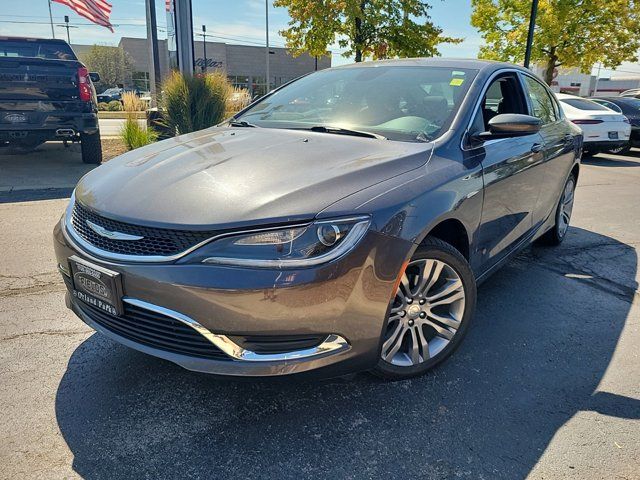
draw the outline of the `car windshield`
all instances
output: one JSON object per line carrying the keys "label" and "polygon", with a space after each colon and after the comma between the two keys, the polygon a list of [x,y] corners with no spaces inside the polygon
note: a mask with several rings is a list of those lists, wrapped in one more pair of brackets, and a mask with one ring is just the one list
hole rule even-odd
{"label": "car windshield", "polygon": [[595,102],[583,99],[577,98],[575,99],[561,99],[561,103],[562,102],[580,110],[603,111],[608,111],[609,109]]}
{"label": "car windshield", "polygon": [[618,99],[616,99],[620,102],[625,105],[636,109],[640,109],[640,99],[633,98],[627,97],[623,97]]}
{"label": "car windshield", "polygon": [[428,141],[437,137],[448,128],[478,70],[456,68],[378,65],[374,67],[353,67],[332,69],[318,72],[300,79],[266,97],[236,119],[258,127],[300,129],[316,129],[330,127],[367,132],[385,137],[390,140],[413,141]]}
{"label": "car windshield", "polygon": [[106,89],[102,94],[110,95],[112,94],[116,94],[120,92],[120,89],[118,88],[108,88],[110,89]]}
{"label": "car windshield", "polygon": [[66,60],[76,60],[76,57],[70,47],[65,43],[57,41],[44,41],[26,40],[15,40],[0,41],[0,57],[13,57],[36,58]]}

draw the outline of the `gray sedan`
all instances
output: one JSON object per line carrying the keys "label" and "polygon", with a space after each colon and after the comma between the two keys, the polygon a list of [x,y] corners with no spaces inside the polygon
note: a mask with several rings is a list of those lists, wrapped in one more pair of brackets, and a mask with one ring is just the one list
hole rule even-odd
{"label": "gray sedan", "polygon": [[551,90],[527,70],[509,64],[467,60],[415,59],[364,63],[321,71],[301,78],[264,97],[222,125],[131,151],[93,170],[79,182],[67,210],[53,233],[58,265],[68,287],[67,305],[87,324],[115,341],[197,371],[226,375],[261,376],[309,373],[325,377],[366,370],[394,380],[422,374],[449,356],[462,341],[474,317],[477,286],[512,255],[535,240],[558,245],[565,236],[570,220],[582,146],[581,130],[566,120]]}

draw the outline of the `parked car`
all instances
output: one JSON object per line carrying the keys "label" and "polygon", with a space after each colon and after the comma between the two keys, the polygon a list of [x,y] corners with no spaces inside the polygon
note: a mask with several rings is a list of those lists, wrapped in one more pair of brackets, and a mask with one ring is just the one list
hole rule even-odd
{"label": "parked car", "polygon": [[594,155],[601,152],[621,152],[628,148],[631,129],[630,120],[623,115],[591,100],[567,94],[556,94],[568,119],[581,128],[584,135],[584,154],[589,155]]}
{"label": "parked car", "polygon": [[612,153],[627,153],[631,147],[640,148],[640,99],[632,97],[599,97],[590,99],[596,102],[613,109],[614,107],[628,119],[631,125],[630,139],[629,144],[622,148],[612,151]]}
{"label": "parked car", "polygon": [[565,238],[571,216],[583,137],[579,128],[568,120],[547,85],[527,70],[510,64],[471,60],[415,59],[364,63],[318,71],[275,90],[222,125],[147,146],[115,158],[81,179],[54,234],[57,262],[67,287],[67,304],[88,326],[123,344],[200,372],[244,376],[285,375],[312,371],[323,377],[370,369],[384,378],[405,378],[422,374],[449,356],[465,337],[475,313],[476,286],[518,251],[537,240],[556,246]]}
{"label": "parked car", "polygon": [[108,103],[112,101],[118,101],[122,102],[122,94],[129,92],[134,92],[138,96],[140,96],[140,90],[132,88],[127,88],[113,87],[107,89],[100,94],[97,95],[97,99],[99,103]]}
{"label": "parked car", "polygon": [[70,46],[62,40],[15,37],[0,37],[0,144],[32,149],[47,141],[54,140],[80,141],[84,163],[99,164],[102,159],[102,154],[98,120],[96,94],[92,83],[99,81],[99,75],[90,72],[77,58]]}
{"label": "parked car", "polygon": [[640,97],[640,89],[629,89],[631,90],[627,90],[620,93],[620,96],[625,97],[633,97],[637,98]]}

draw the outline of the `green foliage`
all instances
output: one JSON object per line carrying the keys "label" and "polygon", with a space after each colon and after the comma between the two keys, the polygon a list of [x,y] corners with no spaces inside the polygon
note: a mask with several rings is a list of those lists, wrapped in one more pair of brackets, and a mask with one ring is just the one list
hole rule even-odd
{"label": "green foliage", "polygon": [[187,78],[178,72],[173,72],[163,84],[163,91],[161,102],[163,109],[163,120],[169,130],[178,134],[183,134],[207,128],[219,123],[224,119],[226,104],[232,90],[231,86],[224,72],[216,72]]}
{"label": "green foliage", "polygon": [[[615,68],[625,61],[636,61],[640,42],[640,0],[540,0],[532,51],[532,63],[544,63],[546,83],[551,83],[553,69],[559,66],[580,68],[582,72],[589,73],[595,63],[601,62],[605,68]],[[531,0],[472,0],[473,11],[471,22],[480,32],[486,43],[481,49],[479,56],[483,58],[521,63],[524,57],[531,5]]]}
{"label": "green foliage", "polygon": [[121,102],[117,100],[113,100],[107,103],[107,110],[110,111],[122,111],[123,109]]}
{"label": "green foliage", "polygon": [[133,62],[129,54],[119,47],[93,45],[87,54],[82,56],[82,60],[90,71],[99,73],[101,78],[100,83],[101,88],[115,87],[127,83],[130,79],[133,66]]}
{"label": "green foliage", "polygon": [[133,150],[157,141],[159,135],[152,128],[145,128],[139,124],[139,123],[133,116],[129,116],[121,129],[120,136],[123,142],[126,146],[128,150]]}
{"label": "green foliage", "polygon": [[108,103],[104,102],[99,102],[97,106],[99,111],[107,111],[108,109]]}
{"label": "green foliage", "polygon": [[342,56],[354,56],[356,62],[369,58],[376,59],[398,57],[432,56],[439,55],[437,45],[441,43],[458,43],[463,40],[442,35],[442,30],[431,22],[428,13],[430,7],[426,2],[418,0],[329,0],[319,1],[297,0],[275,0],[274,6],[288,8],[290,18],[289,28],[281,32],[294,55],[298,55],[305,52],[315,56],[325,55],[328,47],[336,41],[341,47],[349,49]]}

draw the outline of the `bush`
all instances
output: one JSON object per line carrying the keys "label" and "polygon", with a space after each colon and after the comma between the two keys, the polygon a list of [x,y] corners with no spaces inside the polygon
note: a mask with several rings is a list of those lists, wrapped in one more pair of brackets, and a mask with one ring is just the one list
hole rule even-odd
{"label": "bush", "polygon": [[227,100],[231,94],[232,88],[224,72],[218,72],[191,77],[185,77],[178,72],[173,72],[163,85],[163,95],[161,103],[164,111],[163,120],[169,129],[177,134],[183,134],[204,129],[220,123],[224,118]]}
{"label": "bush", "polygon": [[112,101],[110,101],[107,106],[108,111],[122,111],[122,105],[120,101],[114,100]]}
{"label": "bush", "polygon": [[128,150],[133,150],[157,141],[159,135],[152,129],[141,126],[137,120],[131,116],[128,116],[121,130],[120,135],[123,142],[126,146]]}
{"label": "bush", "polygon": [[108,109],[108,103],[104,102],[99,102],[97,106],[99,111],[107,111]]}
{"label": "bush", "polygon": [[232,116],[240,111],[246,107],[251,103],[251,96],[247,90],[237,87],[233,87],[228,99],[226,106],[226,116]]}
{"label": "bush", "polygon": [[126,92],[122,94],[122,104],[125,111],[130,112],[138,112],[146,110],[146,102],[140,99],[140,97],[133,92]]}

